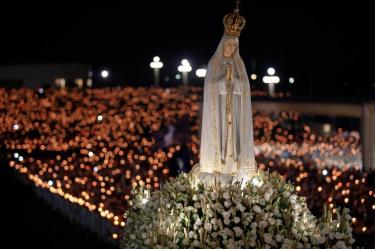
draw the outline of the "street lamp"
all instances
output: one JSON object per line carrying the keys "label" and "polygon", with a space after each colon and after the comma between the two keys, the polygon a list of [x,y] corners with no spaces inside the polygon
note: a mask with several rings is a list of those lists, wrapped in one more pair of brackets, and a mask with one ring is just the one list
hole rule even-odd
{"label": "street lamp", "polygon": [[88,88],[92,87],[93,83],[93,71],[90,69],[88,72],[88,77],[86,83],[87,87],[90,87]]}
{"label": "street lamp", "polygon": [[163,64],[160,60],[160,58],[159,56],[155,56],[153,59],[153,60],[150,64],[150,66],[153,70],[154,68],[154,84],[157,86],[159,86],[159,74],[160,68],[164,67],[163,66]]}
{"label": "street lamp", "polygon": [[268,68],[267,71],[267,73],[270,75],[274,75],[275,73],[275,69],[271,67],[272,68]]}
{"label": "street lamp", "polygon": [[101,77],[105,79],[109,77],[109,71],[107,70],[102,70],[101,73]]}
{"label": "street lamp", "polygon": [[187,59],[183,59],[180,66],[178,66],[178,71],[182,73],[182,77],[183,83],[184,88],[187,89],[188,83],[188,74],[192,69],[192,68],[188,60]]}
{"label": "street lamp", "polygon": [[196,76],[200,78],[204,78],[206,76],[206,72],[207,70],[203,68],[199,68],[201,69],[197,69],[196,72]]}
{"label": "street lamp", "polygon": [[268,68],[267,71],[268,75],[264,76],[263,78],[263,82],[268,85],[268,92],[270,97],[273,97],[275,93],[275,84],[277,84],[280,82],[280,78],[279,77],[275,75],[275,69],[271,67],[272,68]]}

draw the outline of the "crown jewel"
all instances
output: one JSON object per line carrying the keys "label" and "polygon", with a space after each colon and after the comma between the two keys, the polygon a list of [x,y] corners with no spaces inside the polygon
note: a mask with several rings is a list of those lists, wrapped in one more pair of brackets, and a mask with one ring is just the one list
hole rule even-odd
{"label": "crown jewel", "polygon": [[237,5],[233,13],[228,13],[228,14],[224,16],[223,21],[224,29],[224,33],[228,35],[235,36],[239,37],[241,32],[244,27],[246,23],[246,19],[242,16],[239,13],[239,6],[238,8],[239,1],[237,0]]}

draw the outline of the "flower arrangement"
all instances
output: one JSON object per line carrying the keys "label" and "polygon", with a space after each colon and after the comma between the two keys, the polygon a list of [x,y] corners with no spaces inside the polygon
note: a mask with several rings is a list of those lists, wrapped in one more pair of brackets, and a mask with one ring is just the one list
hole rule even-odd
{"label": "flower arrangement", "polygon": [[292,184],[288,183],[277,173],[259,172],[251,180],[244,184],[238,181],[225,184],[218,182],[206,186],[191,174],[182,174],[172,181],[165,183],[161,190],[150,193],[141,189],[135,190],[135,196],[130,203],[131,207],[124,215],[127,219],[122,244],[123,248],[155,248],[159,249],[174,248],[270,248],[326,248],[339,249],[350,248],[354,242],[348,209],[338,209],[334,215],[330,210],[325,210],[323,216],[319,218],[312,215],[307,207],[305,198],[297,195]]}

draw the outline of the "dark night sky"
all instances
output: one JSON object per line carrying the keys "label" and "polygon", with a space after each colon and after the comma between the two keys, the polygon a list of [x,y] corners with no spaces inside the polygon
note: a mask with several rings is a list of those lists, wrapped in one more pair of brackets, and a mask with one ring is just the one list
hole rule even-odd
{"label": "dark night sky", "polygon": [[[149,63],[154,55],[159,55],[166,64],[162,75],[170,75],[175,72],[180,60],[185,57],[190,60],[194,69],[205,64],[213,53],[222,35],[222,16],[233,10],[234,4],[232,0],[208,1],[198,0],[182,1],[155,0],[153,1],[123,1],[119,3],[101,2],[82,5],[55,2],[43,3],[14,4],[2,7],[0,19],[1,36],[0,43],[0,64],[9,64],[42,62],[83,62],[93,64],[98,69],[106,67],[113,71],[113,78],[128,82],[152,82],[152,72],[149,68]],[[268,66],[275,66],[281,77],[295,76],[299,88],[313,88],[316,95],[325,90],[334,94],[338,89],[358,95],[371,92],[375,94],[375,65],[374,61],[375,55],[373,32],[375,22],[369,5],[362,5],[353,1],[349,3],[326,1],[258,1],[242,0],[241,12],[247,19],[247,24],[240,38],[240,51],[249,72],[263,74]]]}

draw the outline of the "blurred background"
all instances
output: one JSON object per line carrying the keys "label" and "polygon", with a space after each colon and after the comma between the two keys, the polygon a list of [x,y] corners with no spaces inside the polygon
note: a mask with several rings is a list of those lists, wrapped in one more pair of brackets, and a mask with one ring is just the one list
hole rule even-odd
{"label": "blurred background", "polygon": [[[1,34],[0,45],[0,181],[2,193],[1,210],[3,215],[4,239],[16,248],[33,245],[39,248],[118,248],[125,221],[123,215],[132,197],[131,189],[140,185],[152,190],[161,188],[164,181],[190,169],[199,159],[201,112],[205,69],[223,34],[222,17],[235,7],[234,1],[205,2],[192,0],[187,2],[175,1],[152,1],[146,2],[71,4],[42,3],[10,4],[4,5],[0,21]],[[255,151],[259,168],[278,172],[294,183],[298,192],[306,197],[312,213],[320,215],[325,205],[334,210],[340,206],[350,208],[356,244],[368,248],[374,247],[375,190],[374,185],[375,155],[375,91],[373,22],[370,7],[363,3],[275,1],[252,1],[242,0],[240,13],[248,19],[240,38],[240,53],[246,65],[252,92]]]}

